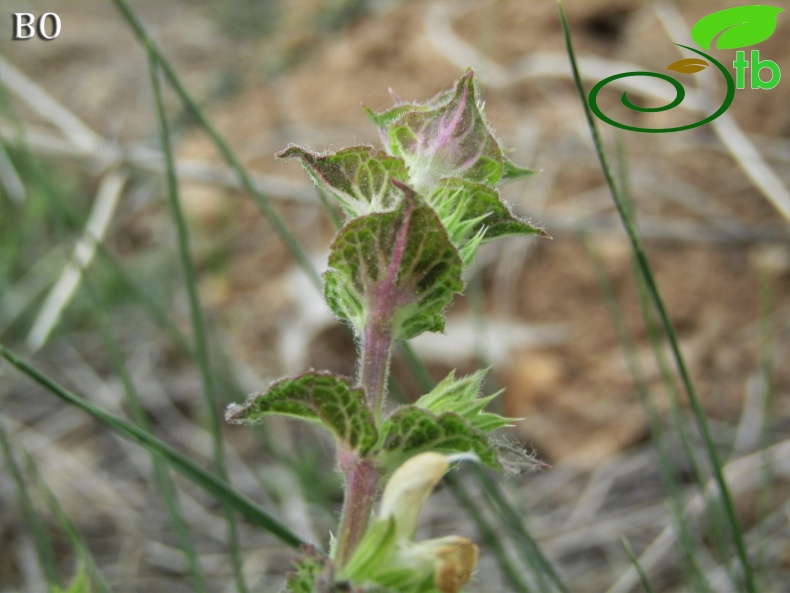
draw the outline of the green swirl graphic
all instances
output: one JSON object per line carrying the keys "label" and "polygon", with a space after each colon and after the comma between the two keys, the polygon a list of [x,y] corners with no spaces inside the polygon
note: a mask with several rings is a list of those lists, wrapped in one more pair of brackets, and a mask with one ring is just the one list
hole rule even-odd
{"label": "green swirl graphic", "polygon": [[718,61],[701,51],[681,44],[675,44],[703,56],[716,66],[725,78],[727,86],[727,94],[722,104],[717,111],[704,119],[687,125],[668,128],[643,128],[620,123],[605,115],[597,105],[597,97],[601,90],[609,83],[618,79],[639,76],[646,76],[658,78],[670,83],[675,88],[676,94],[675,99],[669,103],[659,107],[649,108],[637,106],[628,99],[626,91],[622,94],[621,101],[629,109],[640,112],[658,112],[670,110],[680,104],[685,97],[685,89],[679,81],[667,74],[643,71],[621,73],[602,80],[591,89],[588,99],[588,103],[592,111],[598,118],[615,127],[631,131],[650,133],[664,133],[681,131],[691,129],[708,123],[716,119],[728,109],[735,97],[735,81],[727,69]]}

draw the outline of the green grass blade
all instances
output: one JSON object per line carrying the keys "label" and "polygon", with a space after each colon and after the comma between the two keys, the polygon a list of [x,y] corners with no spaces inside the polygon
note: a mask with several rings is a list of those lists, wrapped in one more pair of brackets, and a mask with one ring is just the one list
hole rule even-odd
{"label": "green grass blade", "polygon": [[[187,289],[191,319],[195,340],[195,352],[203,384],[203,393],[209,420],[209,430],[212,436],[214,464],[218,475],[224,481],[228,481],[221,421],[217,405],[213,375],[211,367],[206,327],[198,292],[196,275],[192,258],[189,231],[181,206],[168,125],[159,82],[157,58],[148,45],[149,65],[152,87],[159,124],[160,136],[165,163],[168,192],[168,201],[177,230],[179,253]],[[241,593],[246,593],[248,589],[243,574],[243,563],[235,517],[231,508],[225,503],[225,512],[228,531],[228,540],[237,590]]]}
{"label": "green grass blade", "polygon": [[692,382],[684,359],[679,347],[675,333],[639,236],[628,212],[608,161],[596,123],[587,105],[586,96],[579,72],[568,24],[561,0],[557,0],[566,45],[571,65],[575,85],[579,94],[601,167],[621,221],[625,229],[638,264],[639,271],[647,286],[652,303],[659,317],[664,332],[669,342],[676,368],[679,375],[694,415],[697,426],[703,438],[713,474],[730,528],[732,538],[741,565],[745,587],[749,593],[757,593],[753,570],[748,555],[743,534],[736,513],[731,493],[725,479],[719,456],[712,439],[704,411]]}
{"label": "green grass blade", "polygon": [[268,198],[255,186],[243,165],[224,138],[217,132],[202,110],[186,90],[175,71],[125,0],[112,0],[134,33],[147,50],[154,55],[162,72],[180,99],[184,107],[209,137],[222,157],[237,175],[243,188],[255,201],[259,208],[274,230],[317,288],[321,289],[321,279],[307,255],[289,228],[272,206]]}
{"label": "green grass blade", "polygon": [[94,558],[83,537],[77,528],[67,515],[54,494],[43,479],[32,459],[27,455],[26,460],[29,471],[34,477],[47,505],[52,513],[57,519],[75,551],[80,565],[87,567],[89,574],[101,593],[111,593],[111,589],[96,565]]}
{"label": "green grass blade", "polygon": [[26,525],[30,530],[41,570],[50,587],[54,585],[59,586],[63,583],[57,563],[52,543],[36,510],[19,466],[15,458],[1,416],[0,418],[0,445],[6,465],[16,488],[19,506]]}
{"label": "green grass blade", "polygon": [[174,469],[221,501],[228,504],[253,524],[264,529],[284,543],[296,549],[305,542],[279,521],[245,495],[237,491],[215,475],[205,470],[196,463],[164,442],[135,426],[94,405],[87,400],[65,389],[49,377],[19,357],[12,351],[0,344],[0,356],[59,398],[79,408],[110,429],[158,456]]}
{"label": "green grass blade", "polygon": [[[731,563],[727,562],[726,521],[721,505],[721,500],[708,492],[706,475],[698,458],[698,454],[686,425],[677,387],[673,379],[664,349],[664,344],[651,305],[647,288],[641,277],[636,275],[641,310],[647,333],[657,364],[664,387],[669,396],[672,416],[675,429],[679,436],[682,448],[691,466],[691,470],[706,506],[705,510],[710,520],[713,545],[723,563],[728,567],[728,575],[737,589],[737,579],[731,569]],[[680,523],[681,533],[688,529],[686,521]],[[696,555],[696,547],[684,554],[684,560],[690,553]],[[703,581],[705,579],[701,572],[698,576]],[[677,501],[678,509],[682,508],[681,502]],[[674,474],[669,476],[674,482]]]}
{"label": "green grass blade", "polygon": [[[163,462],[151,453],[154,478],[180,547],[184,554],[190,576],[196,593],[208,593],[208,587],[193,541],[191,531],[182,512],[177,490]],[[104,309],[101,305],[97,292],[90,278],[86,278],[85,285],[91,292],[99,310],[98,321],[108,357],[122,385],[131,416],[139,427],[150,434],[151,427],[136,388],[109,326]]]}
{"label": "green grass blade", "polygon": [[642,568],[630,542],[627,537],[623,537],[622,542],[623,546],[632,562],[639,576],[646,593],[656,593],[646,574]]}
{"label": "green grass blade", "polygon": [[473,466],[473,473],[477,477],[492,505],[501,518],[501,523],[512,535],[519,545],[519,550],[529,564],[533,566],[539,581],[541,593],[548,591],[545,582],[546,577],[552,581],[554,588],[562,593],[570,593],[570,591],[552,564],[545,555],[537,542],[532,536],[527,527],[524,520],[503,494],[498,484],[480,466]]}
{"label": "green grass blade", "polygon": [[[649,417],[651,432],[656,440],[661,466],[663,480],[670,494],[670,507],[683,551],[682,559],[698,590],[710,590],[710,586],[697,558],[699,549],[682,514],[683,504],[663,434],[663,428],[639,364],[634,343],[622,318],[621,310],[599,257],[585,236],[587,250],[592,259],[599,285],[606,299],[620,339],[629,361],[629,366],[635,379],[642,405]],[[711,524],[713,544],[727,569],[727,573],[734,587],[738,587],[732,564],[726,560],[728,556],[726,527],[720,503],[707,489],[707,481],[697,448],[693,444],[684,417],[679,389],[673,379],[669,363],[666,358],[665,347],[654,317],[646,284],[638,269],[636,258],[632,257],[633,273],[637,285],[640,308],[651,346],[665,390],[669,396],[674,427],[679,436],[683,450],[692,468],[692,472],[706,505],[705,509]],[[636,214],[630,190],[631,186],[626,148],[623,134],[616,133],[616,150],[621,191],[625,207],[635,226]]]}
{"label": "green grass blade", "polygon": [[[763,398],[761,437],[760,447],[764,452],[771,442],[771,427],[768,419],[773,417],[774,407],[774,365],[773,348],[774,340],[771,311],[772,305],[771,285],[768,271],[761,266],[759,272],[760,316],[760,335],[761,353],[760,368],[764,393]],[[758,529],[757,538],[757,557],[756,561],[758,569],[766,565],[768,552],[768,540],[765,521],[773,504],[774,493],[772,486],[774,474],[771,455],[765,454],[762,465],[761,480],[757,504]],[[765,573],[758,570],[758,576]]]}
{"label": "green grass blade", "polygon": [[[710,591],[710,587],[699,565],[697,549],[689,524],[683,516],[683,502],[679,485],[676,478],[670,453],[660,415],[651,396],[642,366],[639,360],[635,344],[625,322],[611,282],[605,271],[602,261],[589,238],[582,233],[582,237],[599,290],[603,298],[614,327],[630,373],[634,382],[640,402],[644,410],[659,459],[659,467],[663,483],[668,495],[668,506],[681,548],[680,558],[687,575],[694,581],[696,591]],[[641,299],[642,310],[653,350],[661,365],[661,344],[653,339],[656,335],[649,314],[649,304]],[[637,275],[637,282],[640,287],[644,286]],[[682,425],[678,430],[685,430]]]}

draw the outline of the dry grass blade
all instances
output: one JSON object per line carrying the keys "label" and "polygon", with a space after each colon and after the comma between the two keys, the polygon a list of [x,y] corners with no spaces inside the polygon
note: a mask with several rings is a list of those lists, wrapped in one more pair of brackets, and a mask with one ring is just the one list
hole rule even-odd
{"label": "dry grass blade", "polygon": [[[24,123],[24,146],[38,154],[60,158],[84,160],[88,165],[103,168],[109,165],[123,165],[147,173],[153,173],[162,177],[165,173],[164,160],[161,151],[137,144],[122,144],[102,138],[90,146],[76,146],[70,141],[62,138],[51,131],[32,124]],[[180,158],[176,161],[175,168],[179,181],[192,181],[236,189],[243,189],[238,177],[231,168],[193,159]],[[314,187],[307,183],[269,174],[249,173],[251,182],[259,191],[271,195],[273,199],[281,199],[319,206],[320,202],[316,199]],[[20,144],[21,140],[12,126],[0,123],[0,139],[12,146]]]}
{"label": "dry grass blade", "polygon": [[24,201],[26,192],[23,184],[6,151],[4,146],[0,143],[0,184],[3,188],[11,200],[18,203]]}
{"label": "dry grass blade", "polygon": [[668,344],[671,349],[675,366],[694,416],[697,427],[703,439],[711,471],[718,486],[718,493],[742,570],[745,588],[752,593],[756,592],[754,573],[748,554],[728,484],[724,476],[720,455],[712,438],[707,417],[690,374],[688,365],[679,345],[677,333],[671,320],[663,297],[658,287],[653,269],[645,253],[643,242],[635,228],[632,214],[626,205],[621,187],[615,180],[596,122],[586,102],[586,96],[579,72],[569,26],[561,0],[556,0],[575,83],[604,177],[610,189],[613,201],[628,236],[638,272],[644,281],[653,307],[659,319]]}
{"label": "dry grass blade", "polygon": [[75,247],[71,262],[67,265],[50,291],[27,337],[28,347],[33,351],[40,349],[47,341],[51,333],[57,324],[64,310],[75,295],[84,271],[90,264],[95,256],[97,245],[103,238],[111,222],[113,214],[120,198],[127,177],[125,173],[118,171],[111,171],[103,178],[82,237]]}
{"label": "dry grass blade", "polygon": [[174,469],[217,498],[231,506],[251,522],[268,531],[285,543],[296,548],[304,542],[287,527],[271,516],[246,496],[235,490],[225,482],[202,468],[196,463],[156,437],[92,404],[84,398],[76,395],[65,389],[33,366],[24,361],[13,352],[0,344],[0,355],[5,359],[54,395],[86,412],[99,422],[130,441],[138,444],[159,457]]}
{"label": "dry grass blade", "polygon": [[99,143],[100,137],[89,127],[32,80],[6,60],[0,56],[0,81],[39,114],[61,130],[64,134],[75,146],[85,149],[90,149]]}
{"label": "dry grass blade", "polygon": [[[760,488],[764,465],[769,464],[775,476],[790,476],[790,440],[786,440],[763,450],[740,458],[725,465],[723,472],[727,483],[731,485],[732,495],[743,494]],[[638,563],[646,573],[656,570],[666,560],[669,553],[676,549],[677,541],[677,532],[671,526],[664,529],[661,533],[639,557]],[[717,484],[711,480],[706,487],[704,493],[697,493],[684,507],[684,516],[690,521],[697,521],[702,516],[707,505],[706,500],[717,494]],[[640,581],[638,570],[633,565],[621,575],[606,593],[629,593]]]}
{"label": "dry grass blade", "polygon": [[[462,68],[472,66],[479,71],[478,79],[483,84],[496,88],[508,87],[527,79],[550,78],[572,79],[572,74],[567,67],[567,54],[555,52],[534,52],[509,66],[504,66],[489,58],[460,38],[452,29],[452,19],[458,17],[457,13],[440,4],[425,12],[424,25],[428,38],[434,47],[444,58]],[[622,72],[644,70],[641,66],[631,62],[579,55],[577,61],[583,79],[596,81]],[[666,102],[671,101],[675,96],[662,83],[652,80],[640,80],[638,84],[624,79],[612,82],[614,86],[632,93]],[[705,106],[698,92],[688,90],[682,107],[694,111],[702,111]]]}

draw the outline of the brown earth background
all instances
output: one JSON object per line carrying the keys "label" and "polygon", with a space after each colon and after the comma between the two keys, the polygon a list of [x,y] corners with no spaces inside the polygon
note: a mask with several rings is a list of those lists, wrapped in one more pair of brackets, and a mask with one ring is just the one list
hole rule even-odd
{"label": "brown earth background", "polygon": [[[421,337],[413,344],[437,381],[453,368],[463,373],[492,364],[486,390],[506,389],[499,400],[502,412],[522,419],[511,433],[554,469],[503,480],[502,485],[574,592],[609,591],[630,565],[619,538],[626,534],[641,554],[670,523],[649,426],[595,271],[596,260],[609,279],[657,407],[667,417],[671,404],[643,322],[630,250],[600,169],[570,73],[556,5],[548,0],[428,1],[359,0],[129,2],[215,126],[261,185],[321,270],[333,232],[320,200],[297,163],[277,161],[272,154],[291,143],[323,150],[379,141],[360,104],[379,110],[391,104],[390,89],[402,100],[426,100],[474,66],[489,120],[513,161],[541,171],[539,175],[507,187],[504,195],[516,213],[544,226],[554,239],[516,238],[487,245],[467,279],[467,293],[450,308],[446,335]],[[627,181],[648,255],[724,460],[744,460],[765,444],[786,443],[790,433],[790,254],[787,223],[739,163],[739,156],[713,124],[673,134],[632,134],[601,125],[604,141]],[[83,0],[64,2],[5,0],[0,8],[0,55],[85,124],[102,143],[79,145],[80,132],[36,111],[36,101],[0,72],[17,115],[27,129],[30,149],[80,197],[73,206],[85,219],[107,177],[119,171],[127,178],[104,242],[140,284],[150,290],[182,329],[191,324],[160,167],[148,152],[159,145],[145,53],[109,1]],[[210,327],[215,359],[247,392],[262,389],[273,379],[311,367],[353,374],[354,342],[328,311],[249,196],[237,189],[212,145],[168,91],[166,98],[181,170],[181,194],[192,232],[200,289]],[[185,567],[152,486],[147,457],[5,367],[0,375],[0,412],[14,443],[31,454],[116,591],[191,591]],[[307,539],[322,543],[335,518],[340,495],[327,441],[301,426],[273,421],[264,432],[284,457],[274,455],[242,428],[227,428],[232,480]],[[567,0],[566,9],[587,87],[614,72],[639,69],[660,72],[683,55],[672,42],[685,43],[696,19],[739,2]],[[209,467],[210,452],[198,370],[119,289],[110,285],[109,319],[157,433]],[[41,303],[1,337],[65,384],[102,406],[124,415],[121,390],[82,288],[46,344],[33,354],[26,339]],[[785,187],[790,186],[790,79],[771,90],[739,90],[727,115]],[[39,590],[11,478],[0,472],[0,592]],[[205,494],[179,479],[198,548],[215,591],[231,590],[221,511]],[[790,591],[790,529],[786,515],[788,475],[777,470],[773,483],[766,591]],[[255,591],[278,591],[292,553],[250,526],[241,525],[246,568]],[[16,11],[58,13],[64,26],[57,41],[9,42],[9,14]],[[444,490],[427,505],[424,534],[462,533],[480,537]],[[686,591],[677,550],[670,550],[648,568],[659,591]],[[790,11],[759,51],[790,74]],[[484,543],[478,575],[467,588],[471,593],[511,590]],[[735,496],[748,535],[752,531],[759,481],[749,472]],[[631,116],[641,125],[663,127],[691,122],[698,116],[680,108],[666,114]],[[714,106],[723,89],[713,73],[683,77],[688,89],[700,83]],[[409,399],[420,393],[402,357],[396,353],[393,373]],[[59,535],[59,560],[67,571],[74,561],[64,536]],[[13,146],[12,121],[5,110],[0,116],[3,142]],[[0,197],[0,217],[25,206]],[[617,114],[617,93],[608,90],[601,103]],[[765,351],[772,359],[771,390],[765,390]],[[687,501],[694,497],[690,479],[681,479]],[[732,51],[713,51],[722,63],[732,62]],[[58,521],[41,510],[54,534]],[[69,249],[80,235],[60,237]],[[678,476],[689,471],[678,454]]]}

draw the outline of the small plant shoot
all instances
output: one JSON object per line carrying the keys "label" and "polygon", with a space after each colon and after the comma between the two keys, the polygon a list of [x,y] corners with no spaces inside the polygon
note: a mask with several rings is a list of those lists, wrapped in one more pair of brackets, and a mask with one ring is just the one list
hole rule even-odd
{"label": "small plant shoot", "polygon": [[477,564],[477,546],[468,539],[451,534],[427,541],[413,541],[421,507],[452,463],[469,458],[496,470],[526,469],[537,464],[527,452],[492,433],[514,421],[484,410],[496,395],[481,397],[485,370],[458,379],[453,372],[411,406],[387,407],[387,391],[393,342],[444,330],[446,309],[464,286],[463,276],[482,243],[508,235],[547,235],[543,230],[514,215],[498,195],[498,186],[533,173],[510,162],[483,115],[471,70],[454,87],[425,103],[400,103],[382,113],[367,112],[380,134],[385,149],[359,145],[328,154],[293,145],[278,154],[280,158],[297,158],[320,189],[336,199],[345,214],[345,223],[332,243],[324,282],[324,300],[339,320],[351,326],[358,344],[357,376],[353,379],[318,370],[275,382],[265,391],[227,409],[226,419],[235,424],[255,425],[271,414],[297,418],[323,427],[334,438],[338,466],[345,479],[345,497],[340,522],[328,555],[309,548],[298,561],[285,590],[290,593],[458,593],[469,580]]}

